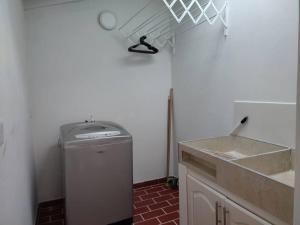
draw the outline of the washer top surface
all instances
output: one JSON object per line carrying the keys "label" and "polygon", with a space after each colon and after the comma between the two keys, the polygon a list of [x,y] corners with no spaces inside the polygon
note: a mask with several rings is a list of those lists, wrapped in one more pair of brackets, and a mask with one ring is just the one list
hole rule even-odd
{"label": "washer top surface", "polygon": [[95,122],[88,122],[67,124],[62,126],[61,127],[60,141],[64,143],[85,142],[85,141],[98,140],[104,140],[126,138],[130,138],[131,136],[126,130],[116,123],[103,121],[97,121]]}

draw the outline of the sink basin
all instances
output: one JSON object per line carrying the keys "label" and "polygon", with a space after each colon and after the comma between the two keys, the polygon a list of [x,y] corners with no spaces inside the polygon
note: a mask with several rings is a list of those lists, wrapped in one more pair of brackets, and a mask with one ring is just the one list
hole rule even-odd
{"label": "sink basin", "polygon": [[234,163],[264,175],[278,182],[282,183],[291,187],[294,187],[295,180],[294,161],[294,157],[293,150],[285,150],[283,151],[275,152],[267,154],[255,156],[237,160],[234,160]]}
{"label": "sink basin", "polygon": [[184,142],[185,145],[190,147],[196,149],[207,152],[221,158],[228,160],[236,160],[267,153],[279,151],[286,148],[281,146],[280,146],[259,141],[247,138],[236,136],[224,136],[226,137],[221,137],[206,139],[201,140],[197,141]]}
{"label": "sink basin", "polygon": [[294,189],[294,171],[293,152],[289,148],[246,138],[237,136],[227,136],[179,143],[179,157],[181,163],[194,172],[217,185],[231,194],[238,197],[261,210],[268,213],[286,224],[292,224],[293,213]]}
{"label": "sink basin", "polygon": [[287,185],[291,187],[294,187],[295,185],[295,171],[294,169],[290,169],[290,170],[283,171],[279,173],[274,174],[273,173],[270,177],[275,180],[282,183]]}

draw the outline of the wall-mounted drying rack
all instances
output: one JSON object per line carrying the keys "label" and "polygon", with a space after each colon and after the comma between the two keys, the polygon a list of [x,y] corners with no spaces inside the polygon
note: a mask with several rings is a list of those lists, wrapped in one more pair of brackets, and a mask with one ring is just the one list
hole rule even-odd
{"label": "wall-mounted drying rack", "polygon": [[228,16],[229,0],[150,0],[119,28],[120,32],[132,43],[136,45],[140,42],[140,37],[146,37],[148,43],[160,49],[167,45],[171,46],[175,53],[175,38],[184,33],[202,24],[207,22],[211,25],[215,24],[219,20],[224,27],[224,35],[228,36]]}

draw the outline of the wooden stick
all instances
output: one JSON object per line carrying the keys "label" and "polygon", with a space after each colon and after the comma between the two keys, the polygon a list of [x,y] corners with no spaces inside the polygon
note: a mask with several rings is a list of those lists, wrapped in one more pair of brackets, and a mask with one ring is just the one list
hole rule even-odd
{"label": "wooden stick", "polygon": [[169,177],[170,158],[171,146],[172,126],[173,114],[173,89],[170,89],[170,94],[168,98],[168,110],[167,127],[167,166],[166,170],[167,178]]}
{"label": "wooden stick", "polygon": [[167,160],[166,171],[166,175],[167,179],[169,177],[169,173],[170,159],[170,96],[168,99],[168,106],[167,123]]}

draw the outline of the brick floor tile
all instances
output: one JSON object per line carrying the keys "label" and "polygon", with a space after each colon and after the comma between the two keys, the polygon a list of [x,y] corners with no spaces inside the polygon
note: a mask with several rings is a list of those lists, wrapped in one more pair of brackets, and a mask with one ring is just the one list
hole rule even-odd
{"label": "brick floor tile", "polygon": [[161,225],[176,225],[176,223],[172,221],[170,222],[164,223]]}
{"label": "brick floor tile", "polygon": [[161,223],[155,218],[153,219],[147,220],[142,222],[136,223],[134,224],[137,225],[158,225]]}
{"label": "brick floor tile", "polygon": [[158,209],[156,210],[142,214],[142,216],[145,220],[160,216],[165,214],[163,210],[162,209]]}
{"label": "brick floor tile", "polygon": [[174,205],[167,207],[163,208],[163,210],[167,213],[169,213],[174,212],[179,210],[179,205],[177,204],[178,205]]}
{"label": "brick floor tile", "polygon": [[134,216],[133,217],[133,222],[135,223],[143,221],[143,219],[141,215],[136,215]]}
{"label": "brick floor tile", "polygon": [[134,204],[136,208],[138,208],[148,205],[152,204],[155,202],[151,199],[147,199],[149,200],[141,201],[139,202]]}
{"label": "brick floor tile", "polygon": [[154,198],[155,203],[156,202],[160,202],[168,200],[173,199],[173,196],[171,195],[165,195],[160,197]]}
{"label": "brick floor tile", "polygon": [[138,196],[135,196],[134,198],[134,202],[140,202],[141,200],[142,199]]}
{"label": "brick floor tile", "polygon": [[168,201],[171,205],[175,205],[178,204],[179,200],[179,198],[172,198],[174,199],[169,199]]}
{"label": "brick floor tile", "polygon": [[145,195],[148,194],[144,191],[137,191],[139,192],[134,192],[134,197],[143,196],[141,195]]}
{"label": "brick floor tile", "polygon": [[170,188],[166,185],[165,184],[161,186],[163,190],[170,190]]}
{"label": "brick floor tile", "polygon": [[179,197],[179,192],[176,192],[172,193],[173,196],[177,198]]}
{"label": "brick floor tile", "polygon": [[160,191],[159,194],[162,195],[173,194],[174,192],[174,190],[168,189],[166,190]]}
{"label": "brick floor tile", "polygon": [[146,205],[145,207],[137,208],[139,209],[134,209],[134,215],[141,214],[149,211],[149,209]]}
{"label": "brick floor tile", "polygon": [[51,217],[49,216],[45,216],[43,217],[39,217],[38,220],[40,224],[50,222]]}
{"label": "brick floor tile", "polygon": [[64,214],[59,214],[51,216],[51,220],[55,221],[56,220],[64,219]]}
{"label": "brick floor tile", "polygon": [[154,204],[147,206],[152,210],[156,210],[154,209],[162,208],[167,206],[171,206],[170,205],[167,201],[163,201],[165,202],[162,202]]}
{"label": "brick floor tile", "polygon": [[41,217],[45,216],[49,216],[61,213],[62,212],[62,208],[49,208],[48,210],[40,211],[39,214]]}
{"label": "brick floor tile", "polygon": [[159,186],[158,187],[154,187],[146,190],[147,193],[151,193],[161,191],[163,191],[163,188]]}
{"label": "brick floor tile", "polygon": [[64,221],[62,219],[61,221],[57,221],[43,224],[44,225],[64,225]]}
{"label": "brick floor tile", "polygon": [[161,196],[157,193],[155,192],[153,193],[152,193],[145,195],[139,196],[144,200],[150,199]]}
{"label": "brick floor tile", "polygon": [[179,214],[178,212],[174,212],[169,214],[168,214],[158,217],[159,221],[163,223],[165,223],[171,221],[172,221],[179,218]]}
{"label": "brick floor tile", "polygon": [[160,178],[162,179],[158,179],[144,182],[137,184],[135,184],[133,185],[134,189],[140,188],[143,187],[147,187],[155,185],[161,184],[166,182],[166,178]]}
{"label": "brick floor tile", "polygon": [[144,190],[149,189],[149,187],[142,187],[134,189],[134,193],[140,191],[146,191]]}
{"label": "brick floor tile", "polygon": [[159,187],[160,190],[164,190],[163,185],[161,184],[154,184],[156,185],[152,185],[139,188],[134,189],[134,192],[142,191],[146,191],[150,189],[157,188]]}

